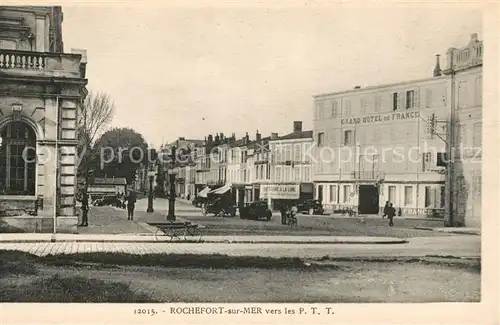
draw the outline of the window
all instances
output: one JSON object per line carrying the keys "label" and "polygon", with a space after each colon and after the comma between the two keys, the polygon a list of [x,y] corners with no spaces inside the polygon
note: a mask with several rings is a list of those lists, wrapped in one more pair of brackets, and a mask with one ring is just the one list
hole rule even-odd
{"label": "window", "polygon": [[318,185],[317,201],[318,199],[321,202],[323,202],[323,185]]}
{"label": "window", "polygon": [[294,161],[298,162],[299,160],[300,162],[302,157],[301,152],[302,144],[295,144],[293,148],[294,154]]}
{"label": "window", "polygon": [[473,146],[476,148],[481,147],[482,143],[482,123],[480,122],[474,124],[473,142]]}
{"label": "window", "polygon": [[393,93],[393,111],[396,111],[398,108],[399,98],[399,94],[397,93]]}
{"label": "window", "polygon": [[458,125],[459,132],[458,133],[459,137],[458,142],[460,144],[462,144],[466,146],[468,143],[467,138],[466,125],[463,123]]}
{"label": "window", "polygon": [[278,182],[282,181],[281,180],[281,167],[279,167],[277,166],[275,170],[275,180]]}
{"label": "window", "polygon": [[406,109],[414,108],[415,106],[415,94],[414,90],[411,90],[406,92]]}
{"label": "window", "polygon": [[427,152],[422,154],[422,169],[424,172],[430,170],[433,165],[433,156],[431,152]]}
{"label": "window", "polygon": [[300,182],[300,168],[296,167],[294,169],[293,167],[294,173],[294,181],[296,182]]}
{"label": "window", "polygon": [[426,107],[432,107],[432,89],[428,88],[427,90],[426,88]]}
{"label": "window", "polygon": [[302,169],[302,181],[305,182],[310,182],[310,172],[311,170],[309,166],[304,166]]}
{"label": "window", "polygon": [[330,185],[330,203],[335,203],[337,200],[337,190],[336,192],[337,188],[336,185]]}
{"label": "window", "polygon": [[361,112],[362,114],[366,113],[367,109],[367,99],[365,97],[361,97],[363,98],[360,98],[360,102]]}
{"label": "window", "polygon": [[448,155],[444,152],[441,152],[437,153],[437,159],[436,166],[442,167],[446,167],[448,161],[447,156]]}
{"label": "window", "polygon": [[413,194],[413,187],[411,186],[405,186],[404,191],[404,202],[405,206],[408,206],[412,204]]}
{"label": "window", "polygon": [[344,144],[345,146],[352,145],[353,143],[353,139],[352,132],[353,134],[352,130],[348,130],[344,131]]}
{"label": "window", "polygon": [[9,195],[35,195],[36,169],[36,135],[30,126],[22,122],[11,122],[1,132],[2,144],[0,147],[0,194]]}
{"label": "window", "polygon": [[461,81],[459,84],[458,91],[458,107],[461,108],[465,108],[467,105],[467,100],[466,102],[467,96],[467,85],[465,81]]}
{"label": "window", "polygon": [[446,195],[445,186],[441,186],[440,191],[440,206],[443,207],[445,206]]}
{"label": "window", "polygon": [[266,167],[266,179],[270,179],[270,164],[267,164]]}
{"label": "window", "polygon": [[318,133],[317,144],[318,146],[322,146],[324,143],[324,132],[320,132]]}
{"label": "window", "polygon": [[425,189],[425,206],[426,208],[431,206],[432,204],[432,193],[431,188],[430,186],[426,186]]}
{"label": "window", "polygon": [[376,112],[380,112],[381,104],[381,99],[380,95],[376,95],[375,97],[374,110]]}
{"label": "window", "polygon": [[345,99],[343,103],[343,116],[346,117],[350,116],[351,114],[351,104],[350,100],[346,99]]}
{"label": "window", "polygon": [[481,105],[482,103],[482,77],[477,77],[475,81],[475,105]]}
{"label": "window", "polygon": [[344,196],[343,194],[344,203],[347,203],[349,201],[350,193],[350,185],[345,185],[343,186],[344,190],[343,192]]}
{"label": "window", "polygon": [[337,118],[338,116],[338,103],[335,99],[333,102],[332,100],[332,106],[331,117],[333,118]]}
{"label": "window", "polygon": [[388,201],[394,204],[396,201],[396,186],[389,186],[388,189]]}

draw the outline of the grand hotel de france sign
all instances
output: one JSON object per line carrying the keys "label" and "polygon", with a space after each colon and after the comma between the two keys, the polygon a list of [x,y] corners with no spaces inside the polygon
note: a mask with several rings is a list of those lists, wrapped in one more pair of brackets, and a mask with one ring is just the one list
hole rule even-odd
{"label": "grand hotel de france sign", "polygon": [[398,120],[416,119],[420,117],[420,113],[416,111],[410,112],[401,112],[393,113],[385,115],[377,115],[358,117],[349,118],[341,119],[341,124],[366,124],[380,122],[386,122]]}

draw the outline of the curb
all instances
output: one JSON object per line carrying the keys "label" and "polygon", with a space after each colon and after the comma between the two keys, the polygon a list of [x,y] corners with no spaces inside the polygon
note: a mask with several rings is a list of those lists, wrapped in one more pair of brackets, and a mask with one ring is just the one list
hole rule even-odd
{"label": "curb", "polygon": [[406,244],[410,242],[406,239],[362,241],[336,240],[327,241],[329,240],[305,241],[281,240],[270,241],[272,240],[229,240],[225,239],[217,240],[188,240],[171,240],[167,239],[163,240],[144,240],[136,239],[130,240],[122,239],[118,240],[108,239],[66,239],[49,238],[45,239],[34,239],[4,240],[0,241],[0,250],[1,248],[1,244],[24,243],[74,242],[77,243],[142,243],[159,244],[164,243],[179,244],[194,243],[201,244],[205,243],[224,244],[306,244],[338,244],[349,245],[347,244],[356,245],[369,245],[382,244],[386,245],[397,244]]}
{"label": "curb", "polygon": [[455,230],[445,231],[437,230],[433,228],[429,227],[414,227],[414,229],[422,230],[426,230],[430,231],[439,232],[444,234],[448,233],[455,234],[471,235],[475,235],[480,236],[480,233],[473,231],[465,231]]}

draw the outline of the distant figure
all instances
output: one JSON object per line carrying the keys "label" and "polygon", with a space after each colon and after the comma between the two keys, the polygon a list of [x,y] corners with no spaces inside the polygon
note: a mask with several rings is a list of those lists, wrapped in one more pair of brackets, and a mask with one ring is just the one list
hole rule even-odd
{"label": "distant figure", "polygon": [[382,217],[383,219],[386,215],[387,217],[387,214],[389,207],[390,202],[388,201],[386,201],[383,211],[383,215]]}
{"label": "distant figure", "polygon": [[190,193],[188,193],[187,198],[187,199],[189,202],[191,197]]}
{"label": "distant figure", "polygon": [[395,208],[394,208],[392,203],[390,203],[387,212],[387,216],[389,220],[389,226],[392,227],[394,225],[393,220],[393,219],[396,214]]}
{"label": "distant figure", "polygon": [[135,206],[136,200],[136,195],[134,191],[130,191],[130,192],[127,198],[127,206],[128,216],[128,220],[133,220]]}
{"label": "distant figure", "polygon": [[89,205],[89,201],[87,192],[83,192],[81,202],[82,217],[82,221],[80,225],[82,227],[88,227],[88,217]]}
{"label": "distant figure", "polygon": [[284,203],[280,205],[281,221],[282,225],[286,225],[287,223],[287,208]]}
{"label": "distant figure", "polygon": [[291,217],[295,217],[297,215],[298,211],[298,209],[295,203],[293,203],[292,205],[291,212],[290,210]]}

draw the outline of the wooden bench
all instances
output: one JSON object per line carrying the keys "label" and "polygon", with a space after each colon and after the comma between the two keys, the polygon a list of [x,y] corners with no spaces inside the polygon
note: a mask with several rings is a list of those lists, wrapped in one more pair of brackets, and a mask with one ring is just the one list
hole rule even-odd
{"label": "wooden bench", "polygon": [[198,237],[197,242],[201,241],[202,235],[199,225],[188,222],[170,222],[172,223],[155,224],[154,226],[158,228],[155,234],[155,240],[161,240],[161,237],[164,236],[170,237],[170,241],[173,241],[175,239],[181,240],[182,239],[187,240],[187,236]]}

